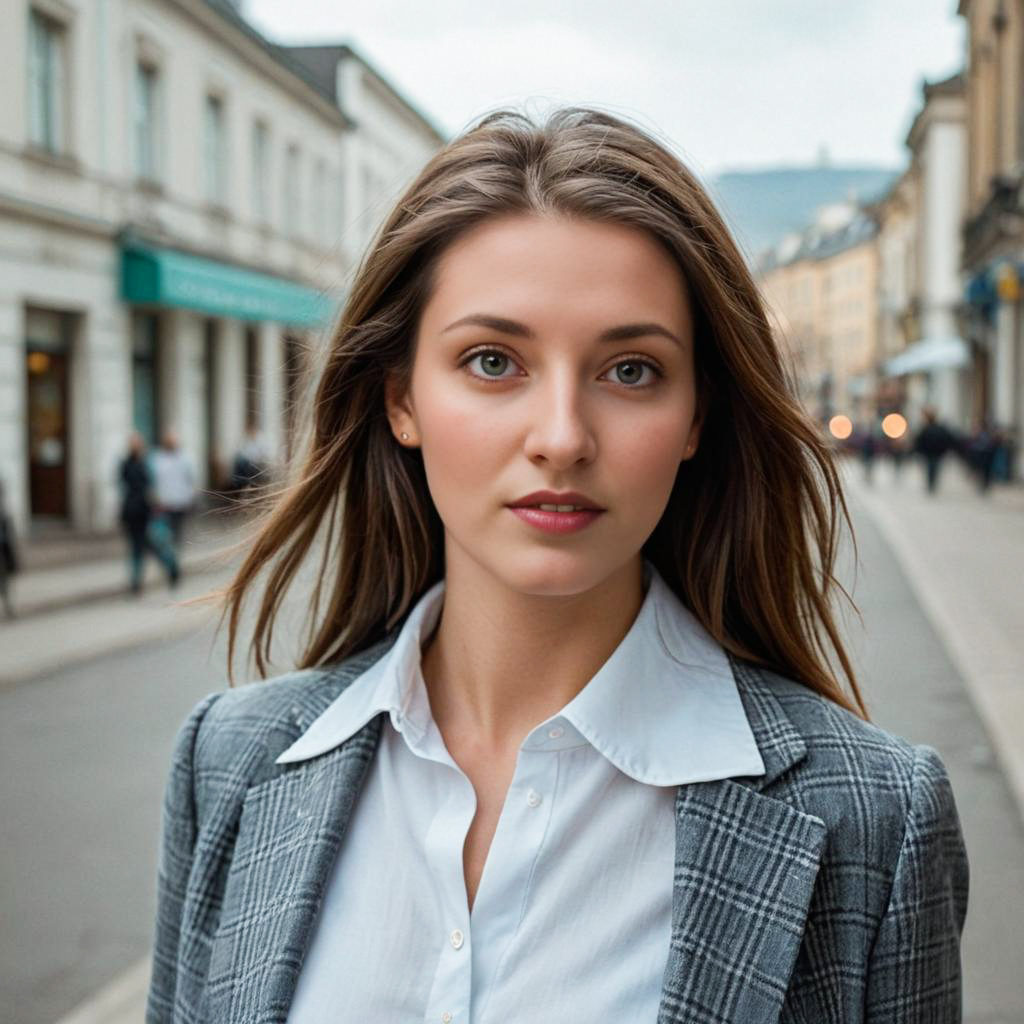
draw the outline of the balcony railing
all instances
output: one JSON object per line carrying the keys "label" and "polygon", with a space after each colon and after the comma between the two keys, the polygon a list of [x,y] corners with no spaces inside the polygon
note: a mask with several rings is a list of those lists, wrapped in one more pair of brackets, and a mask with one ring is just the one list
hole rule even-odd
{"label": "balcony railing", "polygon": [[997,175],[991,179],[990,194],[979,212],[965,223],[963,231],[963,265],[968,269],[987,260],[999,242],[1006,239],[1017,240],[1024,239],[1024,184],[1020,175]]}

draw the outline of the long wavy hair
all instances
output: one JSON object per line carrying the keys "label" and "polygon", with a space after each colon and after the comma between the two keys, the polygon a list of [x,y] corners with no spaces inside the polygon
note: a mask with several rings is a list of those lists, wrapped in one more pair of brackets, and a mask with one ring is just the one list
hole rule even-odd
{"label": "long wavy hair", "polygon": [[[630,122],[590,108],[562,108],[539,124],[519,111],[491,112],[435,154],[397,202],[364,257],[322,361],[303,453],[290,481],[273,493],[234,579],[216,595],[229,622],[229,672],[248,594],[261,590],[249,651],[260,674],[266,676],[275,622],[284,596],[304,565],[314,564],[300,667],[331,665],[385,638],[444,571],[444,533],[429,491],[420,452],[395,443],[385,411],[386,381],[409,382],[419,316],[432,288],[438,257],[461,233],[500,214],[558,214],[634,226],[657,239],[680,266],[691,294],[698,390],[707,409],[697,454],[681,464],[667,507],[642,552],[719,645],[736,657],[792,678],[865,719],[868,715],[831,606],[837,591],[852,600],[833,574],[842,520],[852,529],[831,446],[797,400],[791,370],[780,352],[749,269],[714,205],[696,178],[666,146]],[[849,695],[833,670],[835,663],[847,677]]]}

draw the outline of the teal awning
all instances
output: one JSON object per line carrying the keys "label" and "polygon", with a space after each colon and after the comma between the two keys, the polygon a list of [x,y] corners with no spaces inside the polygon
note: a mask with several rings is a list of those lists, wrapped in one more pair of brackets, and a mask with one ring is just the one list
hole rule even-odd
{"label": "teal awning", "polygon": [[168,249],[126,245],[122,250],[122,296],[127,302],[154,304],[191,309],[214,315],[228,316],[246,320],[266,320],[301,326],[318,326],[330,321],[335,307],[328,297],[317,291],[278,277]]}

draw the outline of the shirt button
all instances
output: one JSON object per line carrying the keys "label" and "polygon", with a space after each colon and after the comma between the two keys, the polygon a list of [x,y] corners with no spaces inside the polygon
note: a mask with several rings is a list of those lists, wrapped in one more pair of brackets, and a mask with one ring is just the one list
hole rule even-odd
{"label": "shirt button", "polygon": [[452,1021],[453,1017],[452,1013],[446,1010],[441,1016],[441,1020],[444,1024],[448,1024]]}
{"label": "shirt button", "polygon": [[534,790],[531,789],[528,793],[527,798],[527,802],[530,807],[537,807],[542,801],[542,796]]}
{"label": "shirt button", "polygon": [[557,726],[553,726],[548,732],[549,738],[554,739],[558,739],[563,735],[564,731],[563,727]]}
{"label": "shirt button", "polygon": [[456,950],[462,947],[464,940],[463,934],[460,929],[456,929],[451,932],[450,939],[451,944]]}

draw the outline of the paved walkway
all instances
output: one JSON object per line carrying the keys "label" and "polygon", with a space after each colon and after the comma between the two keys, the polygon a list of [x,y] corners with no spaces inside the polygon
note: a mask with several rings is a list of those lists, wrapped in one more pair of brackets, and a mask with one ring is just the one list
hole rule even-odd
{"label": "paved walkway", "polygon": [[[54,536],[25,544],[20,554],[25,569],[11,578],[10,588],[16,614],[19,618],[124,593],[128,582],[128,562],[126,541],[118,533],[90,538]],[[184,571],[206,571],[216,567],[218,554],[236,539],[242,518],[217,512],[199,515],[188,521],[180,556]],[[147,556],[143,577],[149,590],[163,585],[165,572],[152,556]]]}
{"label": "paved walkway", "polygon": [[926,494],[922,465],[909,462],[898,476],[887,461],[876,464],[870,485],[859,462],[846,462],[844,474],[850,498],[863,506],[881,530],[967,686],[990,738],[1017,804],[1024,818],[1024,584],[1024,486],[1000,484],[982,496],[958,460],[946,459],[935,495]]}
{"label": "paved walkway", "polygon": [[212,606],[182,604],[222,584],[241,555],[230,550],[243,534],[244,520],[221,517],[201,517],[192,523],[181,550],[182,580],[174,591],[168,587],[161,567],[152,558],[146,566],[144,594],[137,597],[127,591],[127,557],[115,537],[76,542],[63,565],[51,565],[48,558],[36,559],[37,568],[30,567],[13,578],[11,590],[17,617],[11,620],[0,619],[0,690],[51,674],[60,668],[134,646],[164,640],[198,628],[203,618],[213,616]]}

